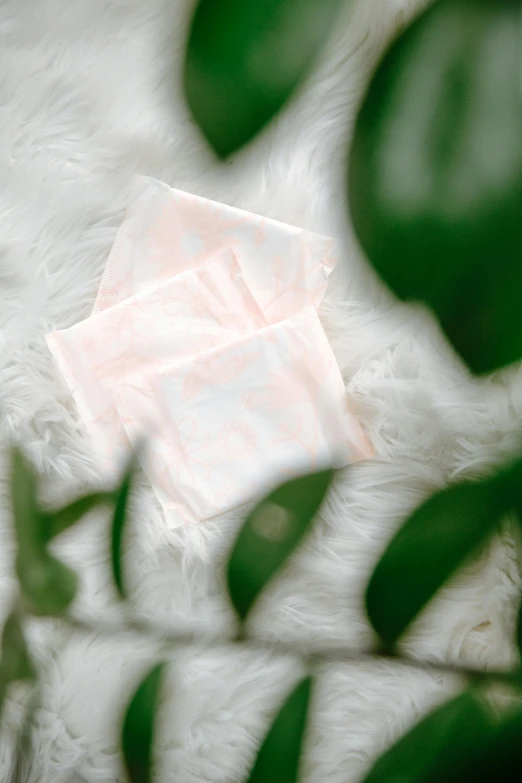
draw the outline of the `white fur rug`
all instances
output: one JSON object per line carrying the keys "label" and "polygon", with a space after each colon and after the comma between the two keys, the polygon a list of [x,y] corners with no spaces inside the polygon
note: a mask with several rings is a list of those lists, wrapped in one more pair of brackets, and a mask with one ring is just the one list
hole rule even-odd
{"label": "white fur rug", "polygon": [[[69,326],[90,313],[105,259],[124,210],[127,188],[134,172],[148,174],[190,191],[344,238],[345,254],[332,279],[322,314],[362,420],[372,437],[380,457],[344,473],[315,532],[259,607],[254,623],[265,633],[366,646],[372,639],[361,601],[370,569],[403,515],[446,479],[478,473],[513,449],[515,430],[522,418],[521,372],[515,369],[494,380],[474,384],[443,342],[433,320],[422,309],[394,303],[359,256],[346,223],[343,165],[352,117],[371,65],[387,38],[412,8],[413,0],[362,0],[350,9],[319,71],[272,129],[241,155],[221,166],[214,162],[189,117],[179,87],[180,64],[191,3],[186,0],[39,0],[4,0],[0,7],[0,260],[1,292],[0,425],[3,446],[20,439],[45,477],[49,499],[63,499],[100,480],[95,458],[81,430],[71,399],[55,370],[42,336],[49,330]],[[179,651],[173,654],[158,739],[158,781],[241,781],[279,700],[299,674],[295,662],[246,649],[214,652]],[[35,761],[26,783],[121,780],[117,722],[130,689],[153,652],[142,638],[109,639],[66,631],[54,622],[39,622],[30,631],[44,671],[43,700],[35,736]],[[458,680],[388,664],[324,666],[316,694],[306,754],[305,781],[358,781],[375,756],[426,709],[458,686]],[[223,588],[222,564],[240,520],[237,512],[221,523],[170,532],[145,485],[137,494],[132,540],[129,544],[136,611],[169,625],[188,620],[225,625],[232,619]],[[504,664],[512,658],[511,636],[518,589],[516,552],[507,535],[496,540],[478,564],[467,568],[434,602],[412,630],[407,645],[417,655]],[[107,519],[95,514],[57,544],[61,556],[81,571],[82,589],[75,611],[108,621],[118,616],[108,568]],[[10,595],[13,550],[5,481],[1,507],[0,611],[6,611]],[[16,691],[5,715],[6,729],[0,743],[0,780],[6,780],[13,730],[21,721],[23,693]],[[3,449],[2,474],[8,472]]]}

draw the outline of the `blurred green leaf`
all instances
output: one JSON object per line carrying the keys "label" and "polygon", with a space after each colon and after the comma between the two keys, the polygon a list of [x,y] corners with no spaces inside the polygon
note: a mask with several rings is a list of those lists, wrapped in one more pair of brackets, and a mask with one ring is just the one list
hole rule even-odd
{"label": "blurred green leaf", "polygon": [[32,467],[27,461],[21,451],[15,447],[11,453],[11,498],[14,522],[18,542],[21,547],[32,551],[39,548],[41,544],[41,527],[37,499],[37,477]]}
{"label": "blurred green leaf", "polygon": [[281,567],[305,534],[318,511],[330,485],[333,475],[331,469],[293,479],[279,486],[262,501],[245,520],[228,561],[228,591],[233,604],[241,619],[245,618],[259,594],[268,582]]}
{"label": "blurred green leaf", "polygon": [[0,670],[2,678],[7,682],[11,682],[19,680],[32,680],[35,676],[35,670],[31,660],[24,636],[19,614],[16,610],[12,610],[5,623],[2,635],[2,657],[0,661]]}
{"label": "blurred green leaf", "polygon": [[[453,769],[448,771],[448,775],[444,778],[444,783],[475,783],[484,781],[490,783],[519,783],[521,778],[522,758],[522,710],[519,704],[517,709],[506,715],[496,722],[490,736],[477,737],[472,753],[470,753],[466,765],[462,764]],[[442,779],[433,777],[433,783],[438,783]]]}
{"label": "blurred green leaf", "polygon": [[97,506],[109,503],[113,501],[114,497],[113,493],[105,492],[97,492],[79,498],[70,504],[62,508],[53,511],[41,513],[41,521],[44,540],[47,542],[68,529],[81,519],[87,513]]}
{"label": "blurred green leaf", "polygon": [[77,586],[77,578],[74,572],[46,551],[45,544],[46,540],[43,517],[38,508],[37,495],[37,477],[31,465],[27,462],[19,449],[13,448],[12,456],[11,492],[14,522],[18,545],[18,553],[16,559],[16,571],[26,605],[36,615],[55,615],[63,613],[75,597]]}
{"label": "blurred green leaf", "polygon": [[64,613],[75,597],[78,585],[78,577],[73,571],[50,554],[43,550],[35,554],[28,551],[20,550],[16,560],[16,573],[18,577],[27,609],[36,615],[47,616],[59,615]]}
{"label": "blurred green leaf", "polygon": [[200,0],[194,13],[189,38],[184,77],[185,91],[189,106],[199,126],[217,154],[224,158],[251,140],[266,123],[277,113],[305,75],[331,32],[341,5],[340,0],[251,0]]}
{"label": "blurred green leaf", "polygon": [[153,748],[156,715],[159,704],[164,664],[156,664],[142,680],[131,699],[125,715],[122,732],[122,746],[125,764],[130,783],[148,783],[152,780]]}
{"label": "blurred green leaf", "polygon": [[476,753],[476,749],[484,742],[489,740],[492,733],[492,721],[480,703],[470,692],[466,692],[436,709],[418,723],[394,745],[380,757],[364,780],[364,783],[423,783],[437,783],[448,780],[448,775],[455,774]]}
{"label": "blurred green leaf", "polygon": [[378,66],[358,116],[349,160],[349,202],[355,230],[366,253],[380,275],[400,298],[423,300],[435,311],[449,339],[475,373],[485,373],[522,357],[522,121],[522,103],[520,87],[520,53],[522,46],[519,2],[488,0],[437,0],[393,44]]}
{"label": "blurred green leaf", "polygon": [[421,505],[403,525],[386,549],[372,575],[366,593],[366,606],[369,619],[386,647],[391,648],[423,607],[466,558],[484,542],[494,529],[500,518],[514,504],[511,489],[515,469],[511,468],[497,477],[477,483],[463,483],[452,486],[434,495]]}
{"label": "blurred green leaf", "polygon": [[115,507],[112,524],[111,547],[111,557],[113,576],[119,594],[121,598],[126,598],[126,592],[123,574],[122,551],[122,546],[123,536],[128,515],[128,501],[133,477],[136,466],[136,458],[134,454],[124,474],[118,491],[116,495]]}
{"label": "blurred green leaf", "polygon": [[34,680],[36,675],[35,669],[31,660],[24,636],[19,614],[16,610],[12,610],[4,625],[1,642],[2,656],[0,660],[0,718],[7,687],[10,683],[22,680]]}
{"label": "blurred green leaf", "polygon": [[299,764],[306,725],[312,685],[312,678],[307,677],[298,684],[285,701],[274,721],[262,744],[251,772],[246,783],[295,783],[298,778]]}

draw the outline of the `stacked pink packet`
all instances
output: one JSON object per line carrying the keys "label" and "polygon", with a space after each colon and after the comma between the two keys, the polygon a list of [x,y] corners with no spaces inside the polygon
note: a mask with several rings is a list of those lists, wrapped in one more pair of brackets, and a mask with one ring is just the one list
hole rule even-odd
{"label": "stacked pink packet", "polygon": [[333,239],[173,189],[151,178],[139,177],[124,221],[118,232],[103,275],[92,316],[66,330],[53,331],[45,339],[76,402],[81,417],[108,471],[115,472],[135,439],[147,439],[141,462],[171,526],[204,520],[256,498],[290,476],[331,465],[339,467],[373,455],[372,447],[350,410],[339,368],[317,314],[339,249]]}

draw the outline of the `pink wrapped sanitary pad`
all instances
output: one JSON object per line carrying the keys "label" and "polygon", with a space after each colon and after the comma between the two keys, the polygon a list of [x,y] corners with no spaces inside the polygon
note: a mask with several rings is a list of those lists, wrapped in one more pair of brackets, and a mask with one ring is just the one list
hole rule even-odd
{"label": "pink wrapped sanitary pad", "polygon": [[237,340],[155,371],[137,373],[112,389],[122,421],[132,441],[148,437],[148,450],[143,459],[143,466],[172,525],[203,520],[246,502],[268,490],[271,486],[299,473],[332,465],[339,466],[372,456],[372,448],[348,406],[343,382],[334,356],[314,308],[309,307],[287,319]]}
{"label": "pink wrapped sanitary pad", "polygon": [[233,248],[240,264],[245,282],[269,323],[273,323],[312,305],[318,307],[326,289],[328,277],[337,259],[338,245],[332,238],[324,236],[178,190],[148,177],[137,177],[126,217],[118,233],[98,291],[94,312],[106,309],[142,290],[147,286],[198,265],[223,248]]}
{"label": "pink wrapped sanitary pad", "polygon": [[107,467],[116,469],[118,461],[130,445],[108,389],[131,373],[149,371],[162,366],[167,362],[192,357],[205,350],[265,326],[266,321],[243,281],[237,261],[231,251],[222,251],[204,266],[189,270],[144,292],[138,294],[65,330],[52,332],[46,336],[47,343],[75,399],[81,416],[100,454],[108,459]]}
{"label": "pink wrapped sanitary pad", "polygon": [[108,473],[117,471],[132,442],[144,438],[149,445],[141,460],[171,525],[207,519],[255,498],[286,478],[327,466],[341,466],[373,455],[372,447],[349,409],[340,371],[317,314],[338,250],[334,239],[182,192],[147,177],[138,177],[125,219],[117,234],[102,280],[92,316],[68,329],[53,332],[45,337]]}

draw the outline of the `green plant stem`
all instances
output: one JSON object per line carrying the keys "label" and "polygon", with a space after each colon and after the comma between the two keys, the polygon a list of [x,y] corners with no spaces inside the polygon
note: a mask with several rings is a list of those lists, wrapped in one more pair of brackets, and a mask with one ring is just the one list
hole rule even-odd
{"label": "green plant stem", "polygon": [[83,632],[99,634],[105,636],[119,636],[132,633],[145,636],[163,646],[171,648],[200,647],[228,647],[232,645],[264,651],[286,657],[298,657],[312,663],[344,662],[361,663],[393,662],[419,670],[457,675],[476,680],[484,679],[509,683],[522,684],[522,670],[488,670],[441,661],[419,659],[403,653],[394,653],[375,648],[370,648],[359,650],[343,645],[325,645],[265,638],[243,632],[234,634],[206,631],[200,625],[186,626],[180,629],[164,628],[139,619],[129,619],[117,624],[92,623],[87,620],[69,615],[63,618],[70,628]]}

